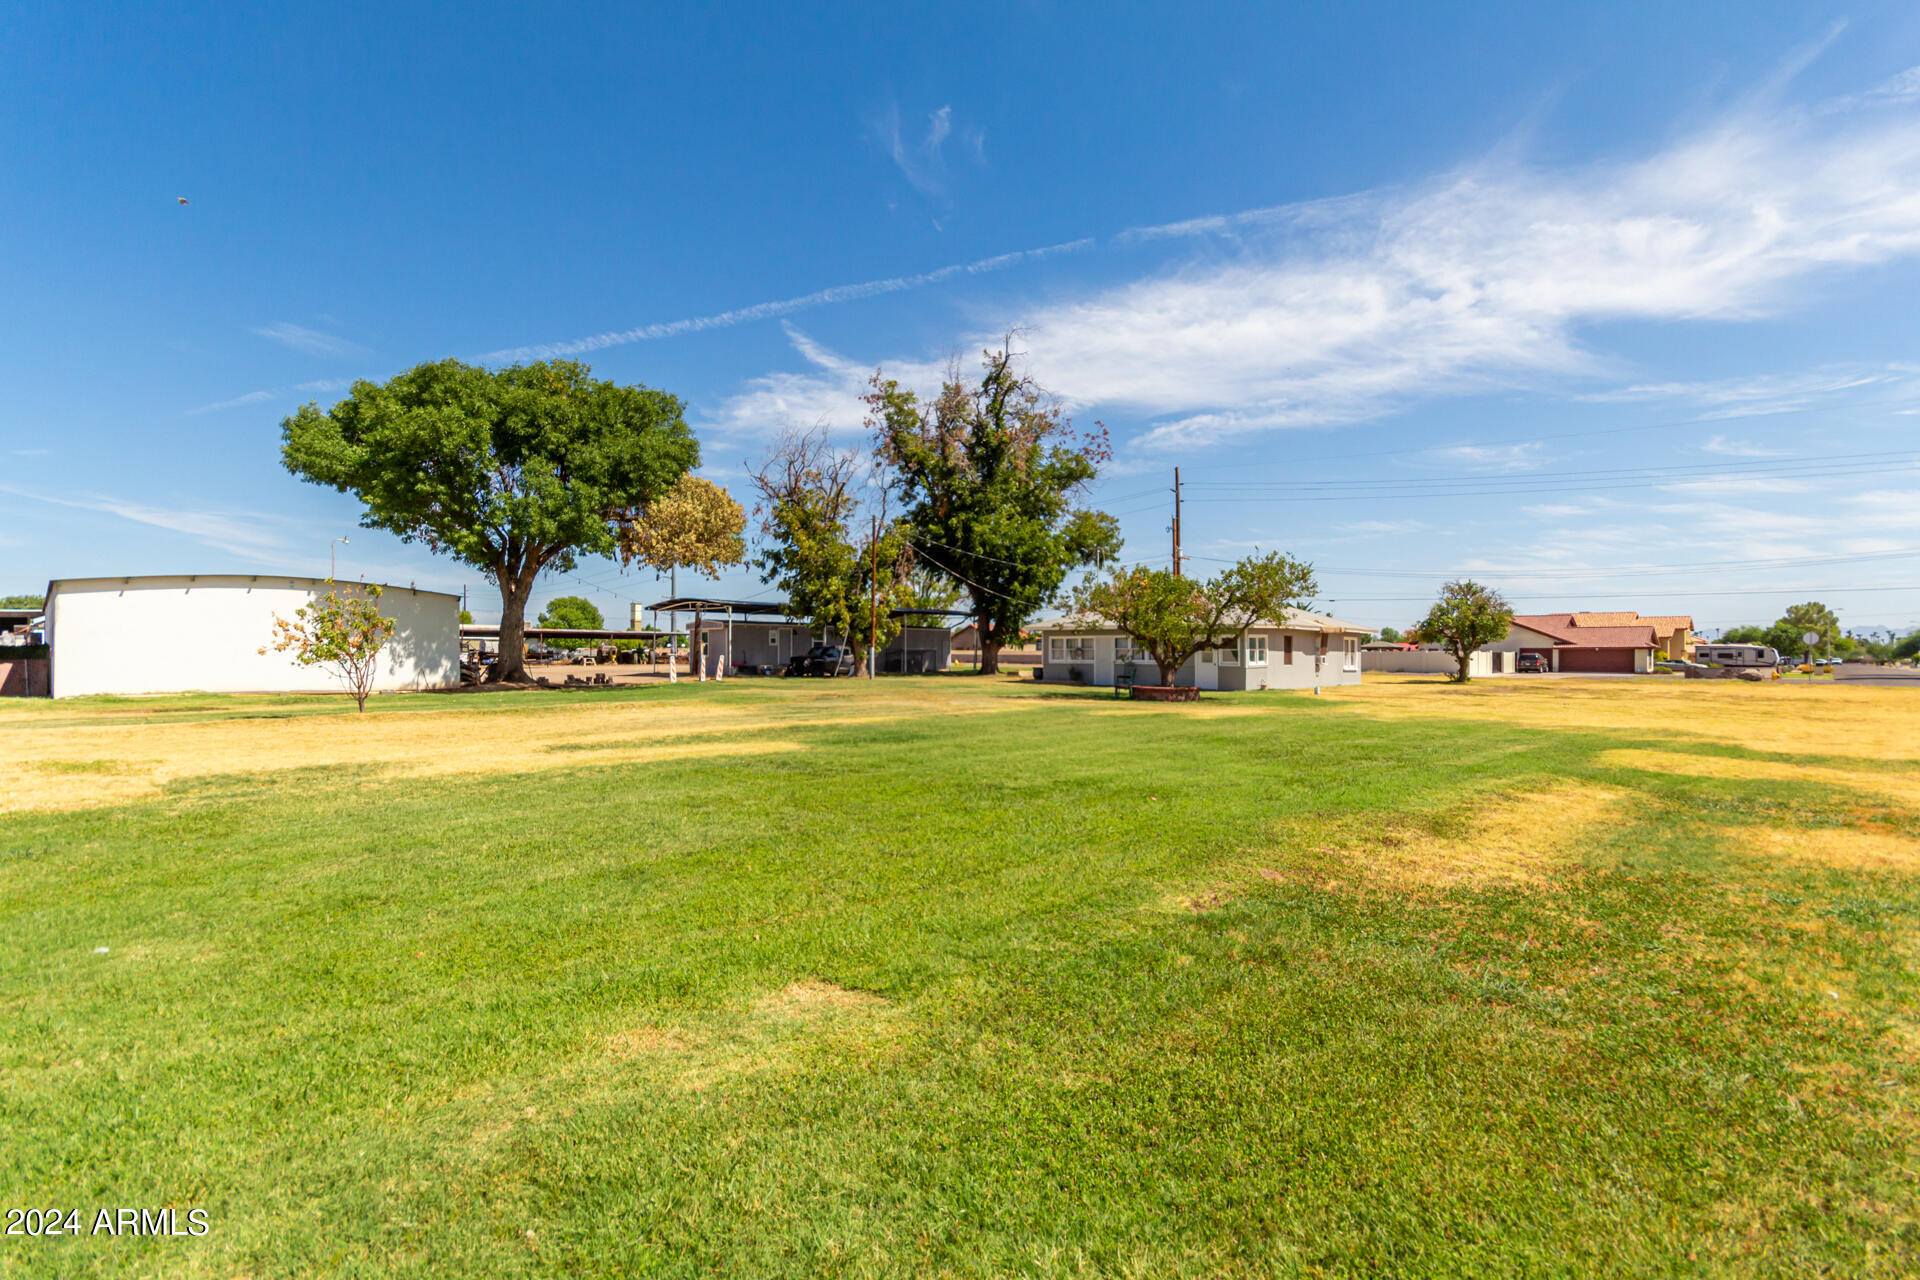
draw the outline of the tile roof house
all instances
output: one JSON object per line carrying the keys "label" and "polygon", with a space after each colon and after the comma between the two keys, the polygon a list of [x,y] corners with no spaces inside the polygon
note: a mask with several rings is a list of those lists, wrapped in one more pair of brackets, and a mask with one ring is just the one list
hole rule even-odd
{"label": "tile roof house", "polygon": [[1537,652],[1547,658],[1554,671],[1609,672],[1649,672],[1658,658],[1685,658],[1691,647],[1691,617],[1674,615],[1643,617],[1631,611],[1514,615],[1507,639],[1487,648],[1493,652]]}

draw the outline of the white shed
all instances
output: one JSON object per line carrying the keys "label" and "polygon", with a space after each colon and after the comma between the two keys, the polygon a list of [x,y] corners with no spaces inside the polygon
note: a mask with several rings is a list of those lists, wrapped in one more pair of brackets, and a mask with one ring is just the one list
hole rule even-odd
{"label": "white shed", "polygon": [[[56,580],[48,586],[46,613],[53,697],[176,692],[338,692],[342,687],[325,668],[297,666],[285,652],[257,652],[272,641],[274,616],[287,617],[324,596],[329,584],[321,579],[263,575],[163,575]],[[383,585],[380,611],[397,625],[382,655],[375,688],[380,691],[431,689],[459,684],[458,597],[447,593]]]}

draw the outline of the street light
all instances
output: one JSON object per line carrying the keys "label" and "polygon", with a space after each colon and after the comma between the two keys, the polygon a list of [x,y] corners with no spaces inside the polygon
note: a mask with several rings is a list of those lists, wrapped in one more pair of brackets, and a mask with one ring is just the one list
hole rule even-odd
{"label": "street light", "polygon": [[330,558],[329,581],[333,581],[336,567],[335,554],[337,545],[344,544],[350,544],[350,538],[343,536],[331,540],[329,551]]}

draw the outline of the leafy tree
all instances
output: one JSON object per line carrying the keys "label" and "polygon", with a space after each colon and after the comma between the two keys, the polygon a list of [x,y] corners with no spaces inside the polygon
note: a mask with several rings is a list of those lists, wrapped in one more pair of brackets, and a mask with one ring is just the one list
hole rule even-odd
{"label": "leafy tree", "polygon": [[1106,432],[1076,433],[1050,394],[1015,369],[1015,356],[1005,349],[985,353],[980,381],[968,384],[953,370],[936,401],[922,405],[913,392],[876,373],[867,400],[879,459],[894,470],[892,483],[906,506],[905,532],[919,561],[969,592],[980,637],[982,674],[997,673],[1000,648],[1021,631],[1026,620],[1055,598],[1070,572],[1117,554],[1121,540],[1113,517],[1074,505],[1109,454]]}
{"label": "leafy tree", "polygon": [[1802,651],[1807,643],[1799,637],[1810,631],[1818,633],[1820,638],[1816,643],[1816,647],[1824,646],[1830,649],[1840,638],[1839,620],[1833,610],[1818,602],[1809,602],[1786,608],[1776,627],[1791,629],[1796,647]]}
{"label": "leafy tree", "polygon": [[1893,645],[1889,656],[1895,660],[1910,660],[1920,657],[1920,632],[1915,632],[1900,639]]}
{"label": "leafy tree", "polygon": [[290,652],[296,665],[319,666],[331,671],[355,698],[361,713],[377,677],[379,652],[395,630],[395,620],[379,614],[380,585],[370,584],[353,587],[343,594],[329,582],[329,589],[317,602],[297,609],[292,620],[275,615],[272,640],[257,652]]}
{"label": "leafy tree", "polygon": [[1513,615],[1512,607],[1495,591],[1472,580],[1457,580],[1445,583],[1440,597],[1415,630],[1421,642],[1442,644],[1452,652],[1459,664],[1455,682],[1465,683],[1470,680],[1470,654],[1480,646],[1505,638]]}
{"label": "leafy tree", "polygon": [[684,475],[659,498],[640,507],[622,524],[618,539],[623,563],[644,565],[660,572],[685,568],[713,578],[724,568],[745,562],[745,511],[724,488],[697,476]]}
{"label": "leafy tree", "polygon": [[465,625],[473,624],[473,617],[470,611],[463,609],[459,611],[459,625]]}
{"label": "leafy tree", "polygon": [[0,608],[13,609],[40,608],[44,606],[44,597],[38,593],[19,594],[0,597]]}
{"label": "leafy tree", "polygon": [[659,390],[592,379],[588,366],[569,361],[539,362],[496,370],[445,360],[418,366],[382,384],[362,380],[327,412],[310,403],[283,421],[283,461],[295,475],[357,495],[365,505],[361,525],[386,529],[482,569],[501,590],[500,657],[493,680],[524,680],[524,608],[542,569],[569,570],[580,555],[613,555],[621,527],[698,463],[698,449],[677,398]]}
{"label": "leafy tree", "polygon": [[1730,644],[1765,644],[1768,633],[1768,629],[1752,625],[1743,625],[1727,629],[1720,637],[1719,643]]}
{"label": "leafy tree", "polygon": [[[605,629],[604,618],[600,611],[591,601],[579,596],[560,596],[550,600],[538,619],[538,625],[543,628],[593,630]],[[597,644],[597,641],[580,638],[554,638],[547,641],[552,647],[571,650]]]}
{"label": "leafy tree", "polygon": [[1391,626],[1384,626],[1379,633],[1379,640],[1388,643],[1405,643],[1403,633]]}
{"label": "leafy tree", "polygon": [[922,563],[917,563],[909,575],[904,593],[907,601],[902,607],[931,610],[954,610],[967,595],[965,588]]}
{"label": "leafy tree", "polygon": [[863,472],[862,460],[855,453],[834,451],[823,431],[785,432],[752,477],[760,496],[761,540],[756,562],[764,580],[782,589],[790,610],[820,632],[835,632],[856,654],[855,675],[865,675],[867,646],[884,647],[900,630],[900,622],[888,615],[908,602],[914,556],[900,521],[886,517],[884,488],[870,511],[856,489]]}
{"label": "leafy tree", "polygon": [[1098,616],[1128,634],[1154,659],[1162,686],[1171,684],[1183,663],[1199,650],[1237,643],[1251,625],[1261,620],[1280,621],[1289,608],[1302,606],[1317,590],[1311,566],[1276,552],[1244,559],[1207,581],[1178,576],[1167,570],[1141,567],[1115,571],[1107,580],[1084,586],[1074,594],[1077,611]]}

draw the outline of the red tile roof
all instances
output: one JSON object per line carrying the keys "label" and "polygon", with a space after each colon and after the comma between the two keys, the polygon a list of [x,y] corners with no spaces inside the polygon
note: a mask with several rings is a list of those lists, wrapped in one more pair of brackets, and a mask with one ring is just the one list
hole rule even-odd
{"label": "red tile roof", "polygon": [[[1634,625],[1580,626],[1575,619],[1581,615],[1561,613],[1542,615],[1513,615],[1512,622],[1516,625],[1549,637],[1563,645],[1608,648],[1656,648],[1655,628],[1642,619]],[[1584,615],[1589,616],[1615,616],[1611,615]]]}

